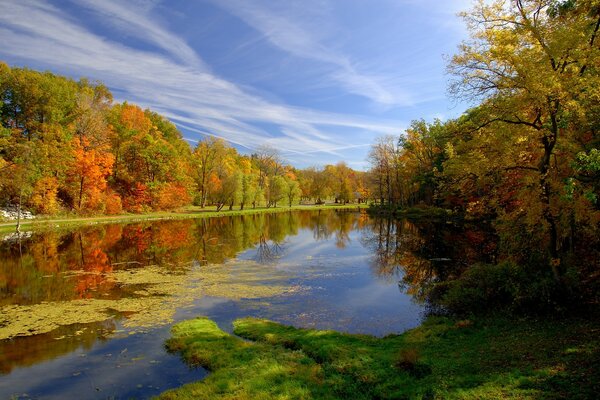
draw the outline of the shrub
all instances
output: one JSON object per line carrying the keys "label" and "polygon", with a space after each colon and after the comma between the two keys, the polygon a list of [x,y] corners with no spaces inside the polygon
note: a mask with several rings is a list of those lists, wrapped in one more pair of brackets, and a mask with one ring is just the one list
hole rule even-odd
{"label": "shrub", "polygon": [[506,261],[495,265],[483,264],[477,264],[470,267],[457,279],[450,281],[438,283],[433,286],[428,295],[429,299],[433,304],[441,306],[451,313],[459,315],[478,314],[500,311],[523,313],[543,313],[563,310],[571,305],[577,298],[577,292],[576,279],[569,279],[567,274],[560,282],[555,279],[550,268],[545,266],[533,266],[523,267],[510,262]]}
{"label": "shrub", "polygon": [[413,348],[409,348],[400,350],[397,359],[393,365],[397,368],[403,370],[407,372],[412,376],[417,378],[421,378],[427,376],[432,372],[431,367],[424,363],[420,362],[420,354],[418,350]]}

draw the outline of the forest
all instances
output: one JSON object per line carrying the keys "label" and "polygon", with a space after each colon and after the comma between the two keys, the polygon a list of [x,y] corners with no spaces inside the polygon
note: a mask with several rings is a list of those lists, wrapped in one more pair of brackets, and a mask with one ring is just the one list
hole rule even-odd
{"label": "forest", "polygon": [[127,103],[114,103],[111,92],[102,84],[84,79],[77,81],[48,72],[41,72],[0,64],[0,130],[0,194],[3,205],[21,205],[35,214],[53,215],[71,213],[88,215],[132,213],[174,209],[193,204],[201,206],[214,205],[219,210],[224,207],[245,207],[291,205],[301,199],[320,203],[332,197],[337,202],[361,201],[366,199],[365,173],[350,169],[345,163],[299,170],[285,163],[277,149],[264,145],[251,155],[242,155],[224,140],[214,136],[207,137],[192,148],[184,139],[174,124],[155,112]]}

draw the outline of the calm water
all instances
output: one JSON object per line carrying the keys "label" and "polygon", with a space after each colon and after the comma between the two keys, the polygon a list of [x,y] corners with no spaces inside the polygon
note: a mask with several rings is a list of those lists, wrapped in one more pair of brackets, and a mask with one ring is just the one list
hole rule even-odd
{"label": "calm water", "polygon": [[165,390],[204,377],[207,371],[187,368],[177,357],[166,352],[163,345],[174,322],[206,314],[228,331],[234,319],[244,316],[257,316],[297,326],[379,335],[402,332],[418,325],[424,316],[425,306],[418,300],[423,285],[474,259],[493,257],[494,247],[487,248],[485,235],[433,224],[416,226],[408,222],[373,219],[360,212],[322,211],[285,213],[201,220],[163,221],[149,223],[87,227],[75,231],[38,234],[19,240],[4,240],[0,246],[0,398],[29,399],[63,399],[67,398],[110,399],[148,398]]}

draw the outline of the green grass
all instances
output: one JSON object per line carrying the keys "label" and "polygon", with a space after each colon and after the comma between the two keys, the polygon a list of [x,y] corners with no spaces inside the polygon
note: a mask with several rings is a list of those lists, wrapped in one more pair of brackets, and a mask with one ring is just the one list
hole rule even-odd
{"label": "green grass", "polygon": [[[215,207],[207,207],[203,209],[199,207],[191,206],[175,211],[167,211],[138,214],[125,214],[110,216],[91,216],[71,215],[60,217],[45,217],[21,221],[21,231],[27,231],[80,226],[110,223],[131,222],[171,219],[207,218],[214,217],[247,215],[261,213],[271,213],[304,210],[345,209],[367,208],[366,204],[348,204],[344,205],[332,204],[326,205],[295,205],[291,207],[281,206],[268,208],[264,207],[257,207],[256,209],[248,208],[242,210],[236,209],[229,211],[225,208],[218,212],[216,211]],[[14,232],[16,227],[16,221],[9,221],[7,222],[0,222],[0,233],[7,233]]]}
{"label": "green grass", "polygon": [[167,348],[180,354],[188,364],[202,366],[211,371],[206,379],[162,393],[161,399],[594,399],[600,392],[600,319],[539,320],[497,317],[470,321],[458,321],[447,318],[431,317],[422,326],[402,334],[379,338],[363,335],[352,335],[331,331],[298,329],[259,319],[241,319],[234,322],[234,336],[224,332],[211,320],[203,318],[182,322],[174,326]]}

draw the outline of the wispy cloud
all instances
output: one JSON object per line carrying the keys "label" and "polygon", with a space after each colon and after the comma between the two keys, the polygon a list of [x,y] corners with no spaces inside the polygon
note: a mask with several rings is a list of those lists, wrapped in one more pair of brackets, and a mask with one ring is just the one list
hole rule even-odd
{"label": "wispy cloud", "polygon": [[161,22],[155,19],[153,20],[149,19],[148,14],[152,10],[154,3],[146,3],[133,9],[129,8],[125,2],[104,1],[90,0],[71,0],[76,5],[84,7],[93,11],[105,21],[111,24],[116,28],[141,40],[154,45],[165,51],[176,59],[203,69],[208,69],[192,48],[177,36],[169,32],[161,26]]}
{"label": "wispy cloud", "polygon": [[[4,40],[0,50],[0,57],[56,70],[76,76],[85,75],[102,80],[121,94],[123,98],[160,112],[190,132],[215,134],[251,150],[266,141],[286,152],[323,152],[333,157],[340,157],[339,150],[348,144],[348,138],[336,134],[338,129],[353,129],[355,134],[364,135],[361,142],[369,142],[373,136],[398,132],[399,122],[356,117],[291,106],[267,100],[242,88],[210,71],[200,56],[184,41],[169,31],[147,11],[134,8],[135,4],[107,0],[100,2],[85,0],[77,3],[96,13],[100,19],[110,19],[113,28],[147,42],[162,51],[158,52],[137,49],[99,35],[84,26],[71,14],[44,1],[23,0],[16,2],[0,0],[2,11],[0,15],[0,36]],[[378,91],[376,83],[369,90],[370,80],[354,73],[349,63],[342,70],[340,81],[347,79],[353,85],[364,85],[363,92]],[[337,65],[344,65],[344,61],[322,49],[321,58]],[[294,45],[298,52],[311,52],[315,43],[311,41],[305,43],[299,42]],[[372,96],[385,102],[385,91]],[[288,45],[291,38],[281,45]]]}
{"label": "wispy cloud", "polygon": [[382,76],[377,74],[360,71],[350,57],[324,43],[317,32],[322,32],[325,25],[332,26],[334,21],[331,17],[321,22],[319,15],[315,15],[315,10],[327,9],[325,1],[314,2],[310,5],[302,4],[302,7],[292,7],[286,2],[287,7],[277,9],[272,1],[262,1],[230,0],[226,1],[214,0],[215,4],[225,9],[242,20],[262,34],[270,43],[278,48],[295,56],[320,62],[330,66],[329,79],[335,82],[348,92],[365,97],[377,103],[389,106],[398,105],[403,106],[412,105],[416,102],[409,93],[396,86],[393,91],[388,89],[389,77]]}

